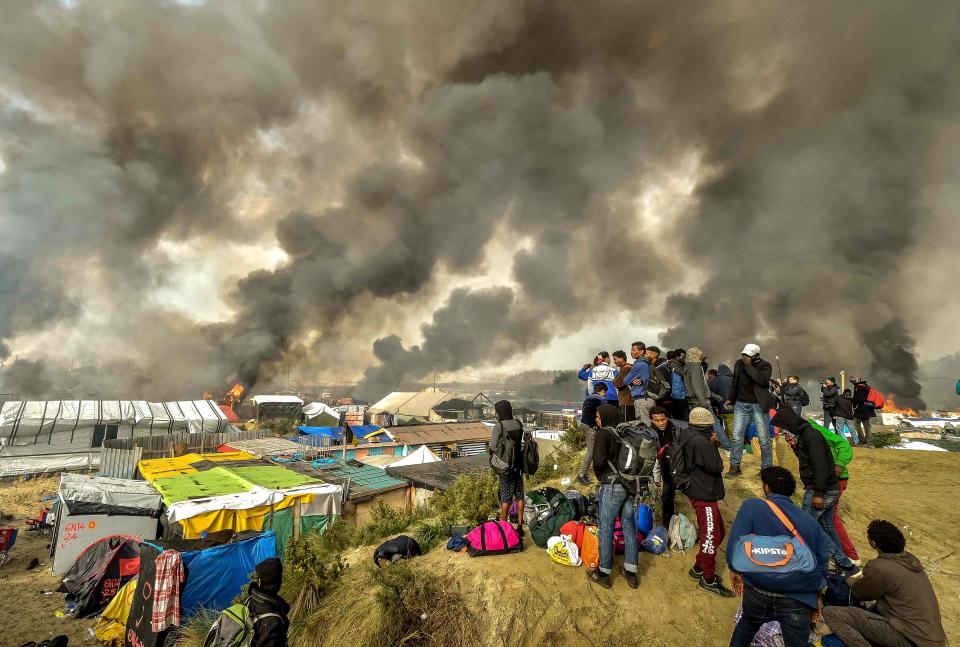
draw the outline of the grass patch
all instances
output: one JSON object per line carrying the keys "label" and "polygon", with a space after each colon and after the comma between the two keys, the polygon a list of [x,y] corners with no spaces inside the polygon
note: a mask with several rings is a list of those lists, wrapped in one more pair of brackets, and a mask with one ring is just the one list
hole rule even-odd
{"label": "grass patch", "polygon": [[585,449],[574,449],[562,442],[552,454],[543,458],[539,469],[536,474],[525,479],[525,486],[528,490],[537,488],[551,480],[567,477],[574,477],[580,472]]}
{"label": "grass patch", "polygon": [[431,505],[436,515],[447,524],[464,523],[471,524],[486,520],[495,515],[499,505],[499,480],[492,470],[486,469],[462,475],[444,493],[436,493],[431,499]]}
{"label": "grass patch", "polygon": [[203,647],[207,635],[212,625],[219,617],[219,613],[214,611],[201,609],[198,613],[187,620],[179,629],[173,630],[177,632],[176,645],[179,647]]}
{"label": "grass patch", "polygon": [[896,446],[901,443],[901,437],[897,432],[889,431],[874,431],[872,435],[874,447],[877,448]]}
{"label": "grass patch", "polygon": [[412,647],[437,647],[451,645],[479,645],[482,639],[480,619],[466,607],[454,580],[427,571],[408,561],[400,561],[380,569],[370,565],[350,573],[325,597],[311,614],[294,620],[291,629],[292,646],[297,647],[330,647],[342,645],[369,647],[400,644]]}

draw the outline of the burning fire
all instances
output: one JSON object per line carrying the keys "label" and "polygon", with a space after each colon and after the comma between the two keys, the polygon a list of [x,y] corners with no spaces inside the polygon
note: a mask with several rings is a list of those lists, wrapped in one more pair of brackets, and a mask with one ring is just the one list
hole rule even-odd
{"label": "burning fire", "polygon": [[892,413],[916,416],[918,411],[910,408],[904,408],[898,407],[895,401],[894,394],[887,394],[884,406],[882,410],[885,413]]}
{"label": "burning fire", "polygon": [[221,404],[233,407],[242,397],[245,390],[243,386],[239,383],[233,385],[225,394]]}

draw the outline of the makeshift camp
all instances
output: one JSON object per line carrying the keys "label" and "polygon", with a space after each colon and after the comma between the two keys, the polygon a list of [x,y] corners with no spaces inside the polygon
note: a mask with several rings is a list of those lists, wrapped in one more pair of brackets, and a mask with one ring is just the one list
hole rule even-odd
{"label": "makeshift camp", "polygon": [[391,427],[386,430],[396,441],[408,446],[408,453],[416,450],[421,446],[427,446],[433,453],[442,458],[483,454],[487,452],[491,436],[491,428],[480,422],[466,422],[462,423],[441,423]]}
{"label": "makeshift camp", "polygon": [[61,590],[67,593],[67,600],[76,604],[75,617],[82,618],[93,616],[101,612],[109,603],[124,584],[135,576],[140,568],[140,542],[136,538],[114,535],[96,541],[81,552],[62,580]]}
{"label": "makeshift camp", "polygon": [[146,460],[139,463],[139,471],[161,495],[166,508],[163,518],[167,526],[166,536],[181,534],[186,538],[198,538],[209,532],[263,530],[266,514],[297,505],[301,516],[331,516],[340,514],[341,488],[242,452],[225,452],[212,454],[188,454],[177,458]]}
{"label": "makeshift camp", "polygon": [[313,426],[334,426],[340,424],[341,420],[341,415],[339,411],[323,403],[317,402],[313,402],[306,405],[302,408],[303,419],[306,424]]}
{"label": "makeshift camp", "polygon": [[143,647],[152,647],[163,644],[164,634],[155,634],[150,630],[156,586],[156,559],[164,549],[179,550],[186,577],[180,589],[181,619],[187,619],[202,609],[217,611],[227,607],[249,581],[249,575],[258,563],[276,555],[276,538],[273,532],[265,532],[252,538],[216,546],[193,549],[180,549],[195,542],[151,542],[142,544],[138,578],[127,619],[127,643]]}
{"label": "makeshift camp", "polygon": [[390,464],[394,467],[398,467],[412,465],[418,465],[437,462],[442,460],[426,446],[421,446],[416,451]]}
{"label": "makeshift camp", "polygon": [[301,421],[303,401],[299,397],[290,395],[257,395],[249,400],[256,405],[256,420],[285,419]]}
{"label": "makeshift camp", "polygon": [[408,481],[391,477],[382,469],[364,464],[358,461],[347,461],[331,460],[327,462],[297,462],[289,464],[289,468],[322,480],[326,482],[341,485],[347,493],[342,514],[352,518],[357,524],[368,520],[378,500],[391,507],[405,509],[409,507],[408,496]]}
{"label": "makeshift camp", "polygon": [[227,430],[228,418],[215,403],[209,400],[183,401],[156,403],[135,400],[93,401],[18,401],[0,402],[0,476],[91,469],[99,466],[101,449],[106,439],[166,435],[178,432],[221,432]]}
{"label": "makeshift camp", "polygon": [[448,394],[436,389],[427,389],[421,392],[393,392],[369,407],[370,418],[372,422],[385,426],[390,425],[400,425],[442,421],[443,417],[432,408],[448,398]]}
{"label": "makeshift camp", "polygon": [[133,536],[139,539],[154,539],[157,535],[159,518],[161,510],[161,497],[148,482],[88,476],[76,474],[62,473],[55,510],[56,519],[51,540],[51,552],[53,559],[53,573],[58,574],[66,573],[81,552],[99,539],[113,535]]}
{"label": "makeshift camp", "polygon": [[94,628],[94,636],[99,642],[104,643],[109,647],[123,647],[125,639],[125,630],[134,592],[138,581],[136,577],[124,584],[100,615]]}

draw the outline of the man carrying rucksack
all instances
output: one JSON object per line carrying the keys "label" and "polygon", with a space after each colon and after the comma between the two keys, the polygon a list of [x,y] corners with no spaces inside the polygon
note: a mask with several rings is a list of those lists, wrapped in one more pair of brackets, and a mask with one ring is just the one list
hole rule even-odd
{"label": "man carrying rucksack", "polygon": [[870,400],[871,388],[866,381],[859,377],[852,377],[851,382],[854,386],[852,402],[854,410],[854,428],[861,444],[873,447],[873,440],[871,422],[871,418],[876,417],[876,404]]}
{"label": "man carrying rucksack", "polygon": [[723,481],[723,462],[717,447],[719,442],[714,431],[714,415],[708,410],[698,406],[690,412],[688,429],[680,433],[678,443],[688,476],[687,483],[677,483],[677,487],[682,487],[696,513],[699,529],[699,549],[695,564],[689,571],[689,577],[698,580],[698,588],[723,597],[733,597],[733,592],[724,585],[715,571],[717,550],[724,539],[725,531],[718,504],[725,496]]}
{"label": "man carrying rucksack", "polygon": [[[709,387],[706,372],[703,366],[704,354],[698,347],[691,347],[686,354],[686,360],[683,367],[683,377],[688,406],[692,409],[698,406],[713,412],[713,397]],[[718,417],[714,416],[714,429],[721,448],[729,451],[731,447],[729,439],[726,434]]]}
{"label": "man carrying rucksack", "polygon": [[668,527],[675,511],[675,503],[676,489],[672,473],[671,452],[676,446],[675,442],[680,428],[687,429],[687,423],[671,420],[668,412],[664,407],[656,406],[650,409],[651,425],[658,435],[661,449],[658,454],[658,459],[660,464],[661,486],[661,502],[662,522],[664,527]]}
{"label": "man carrying rucksack", "polygon": [[821,398],[823,405],[824,426],[828,427],[833,426],[836,428],[836,420],[835,422],[837,401],[839,396],[839,391],[838,387],[835,383],[835,377],[830,377],[826,378],[821,384],[821,390],[822,394]]}
{"label": "man carrying rucksack", "polygon": [[753,343],[745,345],[741,353],[741,358],[736,362],[727,399],[734,407],[734,430],[730,458],[730,468],[726,475],[729,478],[738,477],[742,472],[740,466],[742,458],[744,438],[751,418],[754,422],[761,449],[761,468],[773,465],[768,411],[776,407],[776,400],[769,390],[772,371],[772,365],[760,357],[760,347]]}
{"label": "man carrying rucksack", "polygon": [[290,606],[279,594],[282,582],[282,562],[277,558],[268,558],[255,566],[256,579],[248,587],[249,599],[248,606],[253,627],[253,639],[250,647],[287,647],[287,633],[289,626],[288,614]]}
{"label": "man carrying rucksack", "polygon": [[799,376],[795,375],[788,375],[786,384],[782,384],[782,392],[784,404],[794,410],[797,415],[802,415],[803,407],[809,405],[809,396],[801,384]]}
{"label": "man carrying rucksack", "polygon": [[524,499],[523,474],[523,455],[522,451],[523,435],[522,423],[513,417],[511,402],[502,399],[494,404],[498,420],[492,430],[491,447],[494,455],[508,457],[508,465],[503,473],[498,474],[499,484],[500,517],[502,521],[509,521],[509,510],[513,502],[517,501],[518,511],[518,532],[522,532]]}
{"label": "man carrying rucksack", "polygon": [[868,562],[860,579],[848,580],[852,595],[862,602],[877,601],[872,611],[850,606],[832,606],[823,608],[824,621],[847,647],[945,647],[946,639],[936,595],[919,559],[905,549],[905,537],[895,525],[885,520],[874,520],[868,525],[867,536],[870,546],[877,551],[877,558]]}
{"label": "man carrying rucksack", "polygon": [[[760,475],[765,499],[746,499],[741,505],[731,527],[726,552],[727,563],[732,569],[731,579],[733,588],[742,598],[742,614],[731,638],[730,647],[749,647],[761,625],[771,621],[779,622],[785,647],[806,647],[818,607],[818,596],[829,570],[828,539],[817,522],[794,505],[791,498],[796,490],[796,480],[787,469],[777,466],[762,468]],[[752,535],[763,537],[794,537],[794,530],[803,544],[808,549],[816,563],[810,572],[801,572],[798,567],[796,572],[772,575],[760,572],[736,572],[733,565],[740,562],[738,551],[743,549],[746,542],[740,541]]]}
{"label": "man carrying rucksack", "polygon": [[619,448],[615,427],[620,421],[620,414],[617,408],[611,405],[603,405],[598,409],[597,418],[598,431],[595,442],[593,468],[600,485],[599,506],[600,512],[598,544],[599,554],[598,568],[587,572],[587,577],[590,581],[608,589],[612,587],[611,579],[613,556],[613,536],[616,518],[620,519],[623,532],[625,549],[624,563],[619,572],[626,580],[630,588],[637,588],[638,544],[633,498],[621,481],[614,466]]}
{"label": "man carrying rucksack", "polygon": [[835,409],[836,414],[835,423],[835,427],[839,435],[845,437],[849,435],[851,444],[855,446],[859,444],[858,436],[854,428],[854,417],[853,410],[852,393],[851,389],[844,389],[837,401]]}
{"label": "man carrying rucksack", "polygon": [[800,476],[805,488],[802,510],[818,521],[830,541],[828,546],[830,555],[846,576],[859,572],[858,567],[843,552],[841,542],[834,526],[834,512],[840,496],[838,475],[832,453],[828,443],[824,436],[808,422],[786,407],[779,409],[774,418],[774,424],[781,428],[781,434],[797,456]]}
{"label": "man carrying rucksack", "polygon": [[685,363],[687,353],[685,349],[680,348],[673,351],[674,357],[668,363],[670,372],[671,388],[670,404],[672,417],[679,420],[688,421],[689,413],[688,395],[684,378]]}
{"label": "man carrying rucksack", "polygon": [[588,470],[592,466],[595,437],[597,426],[597,409],[605,403],[606,384],[600,381],[594,385],[595,393],[590,394],[584,401],[581,410],[581,418],[578,423],[585,437],[585,453],[581,469],[575,480],[584,485],[590,485]]}

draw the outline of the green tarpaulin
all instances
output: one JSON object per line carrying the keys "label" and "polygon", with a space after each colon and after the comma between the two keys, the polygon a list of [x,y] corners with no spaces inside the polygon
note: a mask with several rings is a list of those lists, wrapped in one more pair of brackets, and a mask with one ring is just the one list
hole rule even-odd
{"label": "green tarpaulin", "polygon": [[[288,543],[293,533],[293,512],[292,507],[266,514],[264,525],[264,529],[272,528],[276,534],[277,544],[277,552],[281,559],[285,558]],[[300,520],[300,528],[301,534],[310,530],[324,532],[329,525],[333,523],[335,516],[316,515],[312,516],[302,516]]]}

